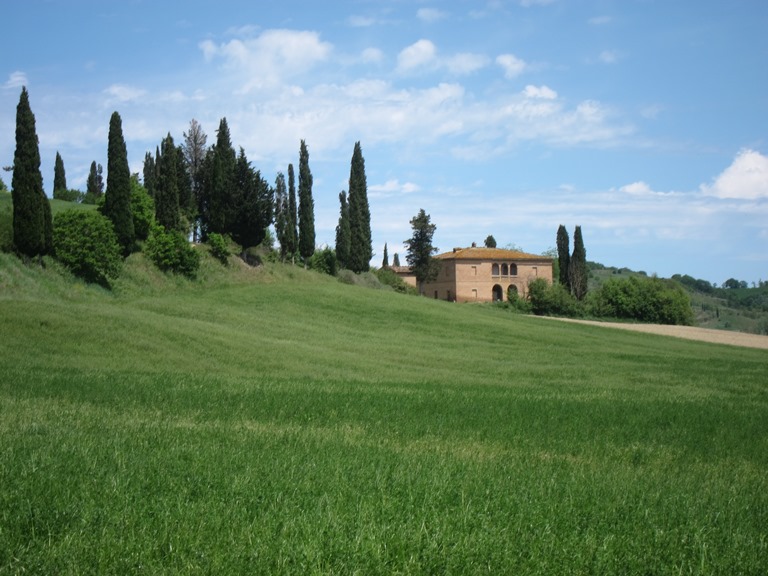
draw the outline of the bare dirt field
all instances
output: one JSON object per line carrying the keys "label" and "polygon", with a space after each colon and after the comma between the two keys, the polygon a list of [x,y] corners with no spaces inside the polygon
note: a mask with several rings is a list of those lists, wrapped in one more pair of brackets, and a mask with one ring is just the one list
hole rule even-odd
{"label": "bare dirt field", "polygon": [[754,348],[764,349],[768,350],[768,336],[721,330],[684,326],[604,322],[561,318],[541,317],[556,320],[601,326],[611,328],[630,330],[715,343]]}

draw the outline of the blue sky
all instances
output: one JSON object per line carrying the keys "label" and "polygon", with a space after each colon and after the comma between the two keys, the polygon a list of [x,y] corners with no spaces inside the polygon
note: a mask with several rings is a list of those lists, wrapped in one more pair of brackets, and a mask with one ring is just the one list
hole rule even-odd
{"label": "blue sky", "polygon": [[242,146],[255,167],[270,181],[290,163],[298,165],[299,141],[305,138],[310,152],[318,243],[333,245],[340,190],[346,189],[354,142],[361,141],[366,166],[376,266],[380,264],[384,243],[404,261],[403,240],[411,235],[409,220],[423,207],[437,226],[434,242],[443,251],[494,236],[499,243],[539,254],[555,246],[556,228],[581,226],[589,260],[665,276],[681,272],[719,284],[731,277],[750,282],[768,279],[768,6],[764,0],[553,0],[436,1],[373,0],[251,2],[243,0],[202,1],[4,0],[0,42],[0,165],[12,163],[16,106],[23,84],[28,88],[37,123],[45,188],[50,195],[56,150],[63,156],[69,187],[83,189],[91,161],[106,165],[108,123],[113,110],[120,112],[132,171],[140,173],[144,157],[169,131],[178,143],[193,117],[200,122],[212,145],[220,118],[227,117],[235,147]]}

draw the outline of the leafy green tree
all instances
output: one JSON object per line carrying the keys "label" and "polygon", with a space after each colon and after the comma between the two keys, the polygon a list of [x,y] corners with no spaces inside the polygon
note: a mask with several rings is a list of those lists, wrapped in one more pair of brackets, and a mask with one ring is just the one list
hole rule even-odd
{"label": "leafy green tree", "polygon": [[298,189],[299,201],[298,213],[299,243],[299,254],[304,259],[306,268],[307,261],[315,252],[314,204],[312,193],[313,178],[309,166],[309,155],[305,141],[301,139],[300,150],[299,173],[299,185]]}
{"label": "leafy green tree", "polygon": [[387,268],[389,265],[388,250],[387,243],[385,243],[383,256],[382,267],[383,268]]}
{"label": "leafy green tree", "polygon": [[348,263],[349,269],[357,273],[369,271],[372,255],[372,247],[370,217],[370,212],[367,194],[367,184],[364,159],[359,141],[355,143],[351,164],[349,182],[349,213],[350,235]]}
{"label": "leafy green tree", "polygon": [[67,192],[66,175],[63,160],[59,152],[57,150],[56,155],[54,169],[53,198],[60,199],[60,194]]}
{"label": "leafy green tree", "polygon": [[42,175],[40,169],[40,158],[38,138],[36,132],[34,115],[31,110],[28,92],[24,86],[17,108],[16,121],[16,145],[14,157],[12,183],[13,221],[13,240],[16,251],[26,257],[42,256],[52,250],[52,221],[49,201],[44,192]]}
{"label": "leafy green tree", "polygon": [[336,231],[335,243],[336,247],[336,255],[340,268],[347,268],[350,260],[350,246],[351,236],[349,206],[347,200],[346,190],[339,193],[340,213]]}
{"label": "leafy green tree", "polygon": [[82,203],[89,204],[98,204],[99,199],[103,196],[104,191],[103,170],[102,166],[93,161],[90,167],[89,175],[87,179],[86,192]]}
{"label": "leafy green tree", "polygon": [[570,260],[570,242],[568,233],[564,225],[560,225],[557,232],[557,240],[556,240],[559,271],[559,275],[558,279],[560,284],[564,286],[570,291],[571,289],[569,280]]}
{"label": "leafy green tree", "polygon": [[192,279],[196,278],[200,263],[200,255],[189,243],[184,235],[178,230],[166,231],[163,227],[156,224],[152,228],[144,248],[144,252],[156,266],[162,270],[185,276]]}
{"label": "leafy green tree", "polygon": [[309,268],[313,270],[333,276],[337,274],[338,264],[335,252],[327,246],[321,250],[317,250],[312,256],[309,261]]}
{"label": "leafy green tree", "polygon": [[156,222],[167,230],[180,230],[179,196],[177,170],[177,150],[172,137],[169,132],[162,142],[160,148],[160,154],[157,160],[157,177],[154,196],[155,204],[155,214]]}
{"label": "leafy green tree", "polygon": [[488,235],[485,240],[484,243],[485,247],[490,248],[495,248],[497,247],[497,243],[493,235]]}
{"label": "leafy green tree", "polygon": [[133,249],[135,241],[135,233],[131,208],[131,193],[130,174],[127,156],[127,152],[122,130],[122,119],[117,111],[111,115],[108,140],[107,187],[105,196],[104,213],[112,222],[124,255],[127,256]]}
{"label": "leafy green tree", "polygon": [[153,199],[149,194],[146,189],[139,181],[138,174],[131,175],[131,209],[134,225],[135,236],[137,240],[143,241],[147,239],[151,229],[155,222],[155,204]]}
{"label": "leafy green tree", "polygon": [[97,211],[69,209],[58,214],[55,219],[53,233],[54,256],[75,274],[88,282],[96,283],[108,287],[109,281],[118,277],[122,266],[121,249],[110,220]]}
{"label": "leafy green tree", "polygon": [[551,284],[540,277],[529,282],[528,289],[528,299],[530,304],[531,312],[537,315],[549,315],[571,317],[578,317],[583,315],[581,305],[568,291],[566,287],[561,284]]}
{"label": "leafy green tree", "polygon": [[234,202],[239,207],[232,231],[232,239],[242,246],[243,251],[250,247],[261,245],[266,237],[266,232],[273,219],[274,191],[271,187],[261,176],[259,171],[254,171],[244,152],[241,147],[235,170],[235,191]]}
{"label": "leafy green tree", "polygon": [[694,318],[690,297],[682,285],[675,281],[637,276],[632,276],[626,279],[610,279],[604,283],[596,293],[590,296],[589,303],[592,314],[601,317],[627,319],[649,323],[679,325],[693,325]]}
{"label": "leafy green tree", "polygon": [[431,223],[430,217],[422,208],[417,215],[410,222],[413,232],[413,236],[403,242],[407,248],[406,260],[415,275],[420,294],[424,294],[424,284],[436,278],[440,269],[440,263],[432,256],[439,250],[431,244],[437,226]]}
{"label": "leafy green tree", "polygon": [[570,285],[570,292],[579,301],[583,300],[587,293],[588,283],[588,269],[586,261],[586,252],[582,237],[581,226],[576,226],[574,234],[574,247],[569,263],[569,272],[568,276]]}

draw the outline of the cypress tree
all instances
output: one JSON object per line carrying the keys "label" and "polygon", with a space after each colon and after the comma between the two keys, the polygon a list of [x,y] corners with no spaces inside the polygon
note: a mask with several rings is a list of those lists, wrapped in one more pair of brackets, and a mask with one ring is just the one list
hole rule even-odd
{"label": "cypress tree", "polygon": [[340,214],[338,224],[336,228],[336,255],[338,264],[343,268],[347,268],[349,263],[350,249],[350,233],[349,206],[347,200],[346,191],[342,191],[339,195],[340,207]]}
{"label": "cypress tree", "polygon": [[288,253],[289,236],[289,206],[287,190],[284,173],[278,172],[275,183],[275,228],[278,241],[280,245],[280,253],[281,261],[284,261]]}
{"label": "cypress tree", "polygon": [[155,220],[168,231],[179,229],[180,220],[179,213],[179,197],[178,186],[176,148],[170,132],[162,142],[157,164],[157,180],[155,184]]}
{"label": "cypress tree", "polygon": [[577,300],[581,300],[586,296],[588,285],[588,271],[586,261],[586,252],[582,237],[581,226],[576,226],[574,234],[574,247],[569,266],[569,278],[571,286],[571,293]]}
{"label": "cypress tree", "polygon": [[83,203],[90,204],[98,204],[98,199],[102,196],[104,191],[103,172],[102,166],[93,161],[90,167],[89,175],[87,179],[86,188],[86,192]]}
{"label": "cypress tree", "polygon": [[417,215],[410,222],[413,232],[413,236],[403,242],[407,248],[406,259],[416,277],[420,294],[424,293],[424,284],[436,278],[439,271],[440,263],[432,256],[437,252],[437,248],[433,246],[432,241],[437,226],[431,223],[430,217],[422,208]]}
{"label": "cypress tree", "polygon": [[372,248],[369,205],[367,195],[367,185],[364,160],[359,141],[355,143],[351,164],[349,182],[349,212],[350,232],[349,269],[357,273],[369,271],[372,255]]}
{"label": "cypress tree", "polygon": [[388,268],[389,266],[388,251],[387,243],[385,243],[384,250],[382,265],[383,268]]}
{"label": "cypress tree", "polygon": [[146,152],[143,165],[143,180],[144,186],[150,196],[154,198],[155,194],[155,186],[157,178],[157,171],[155,157],[151,152]]}
{"label": "cypress tree", "polygon": [[31,110],[27,89],[23,87],[17,108],[16,123],[16,145],[11,186],[13,206],[13,240],[15,248],[21,255],[29,257],[46,254],[52,247],[52,223],[49,201],[43,189],[43,182],[40,166],[39,141],[36,133],[35,118]]}
{"label": "cypress tree", "polygon": [[287,238],[289,241],[287,253],[291,255],[292,259],[298,250],[298,227],[297,204],[295,181],[295,176],[293,164],[289,163],[288,168],[288,208],[289,212],[288,227],[288,233]]}
{"label": "cypress tree", "polygon": [[300,149],[299,174],[299,185],[298,189],[299,201],[298,213],[299,225],[299,254],[304,260],[306,268],[309,258],[314,254],[315,246],[314,205],[312,193],[313,178],[309,166],[309,154],[304,140],[301,140]]}
{"label": "cypress tree", "polygon": [[122,130],[122,122],[119,113],[115,111],[111,116],[108,140],[107,185],[104,208],[104,213],[112,222],[124,256],[130,254],[135,242],[135,234],[131,206],[131,193],[130,174],[127,156],[127,152]]}
{"label": "cypress tree", "polygon": [[61,194],[67,192],[67,188],[65,170],[62,158],[59,152],[57,150],[54,169],[53,197],[58,199]]}
{"label": "cypress tree", "polygon": [[569,252],[570,248],[569,241],[569,235],[564,225],[560,225],[557,232],[557,248],[559,271],[559,283],[569,291],[571,289],[569,280],[570,258]]}
{"label": "cypress tree", "polygon": [[201,219],[204,236],[211,232],[230,235],[233,231],[237,208],[234,202],[236,154],[232,146],[230,134],[226,118],[222,118],[217,133],[217,141],[213,148],[212,153],[207,155],[204,162],[203,169],[208,171],[201,188],[202,202]]}
{"label": "cypress tree", "polygon": [[400,267],[399,253],[395,253],[393,257],[393,267]]}

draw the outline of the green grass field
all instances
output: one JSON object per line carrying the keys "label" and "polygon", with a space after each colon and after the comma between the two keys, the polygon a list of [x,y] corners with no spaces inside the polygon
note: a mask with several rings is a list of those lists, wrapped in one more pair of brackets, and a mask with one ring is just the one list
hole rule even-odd
{"label": "green grass field", "polygon": [[11,255],[0,256],[0,574],[768,574],[768,356],[765,351],[707,344],[569,323],[543,322],[488,306],[460,305],[345,285],[302,269],[272,265],[248,271],[232,260],[228,273],[206,256],[197,282],[163,276],[134,254],[111,292],[70,279],[51,261],[45,269],[23,266]]}

